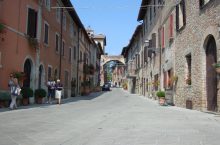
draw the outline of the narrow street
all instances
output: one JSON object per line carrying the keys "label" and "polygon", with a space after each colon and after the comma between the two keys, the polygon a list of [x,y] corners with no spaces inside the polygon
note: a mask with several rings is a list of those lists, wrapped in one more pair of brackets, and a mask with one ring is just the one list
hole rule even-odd
{"label": "narrow street", "polygon": [[174,107],[163,107],[158,105],[156,101],[150,100],[138,95],[131,95],[121,89],[114,89],[110,92],[98,93],[85,97],[72,98],[72,100],[61,105],[45,105],[11,111],[6,111],[0,112],[0,144],[3,145],[219,145],[220,140],[219,136],[220,132],[220,116],[197,111]]}

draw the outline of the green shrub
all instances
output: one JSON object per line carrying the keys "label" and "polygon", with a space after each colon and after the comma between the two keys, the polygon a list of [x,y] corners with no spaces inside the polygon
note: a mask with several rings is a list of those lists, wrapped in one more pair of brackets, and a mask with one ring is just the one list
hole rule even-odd
{"label": "green shrub", "polygon": [[4,26],[1,22],[0,24],[0,30],[1,32],[4,28]]}
{"label": "green shrub", "polygon": [[46,91],[43,89],[36,89],[34,93],[35,97],[39,97],[43,98],[46,97]]}
{"label": "green shrub", "polygon": [[160,98],[164,98],[165,96],[165,92],[163,91],[159,91],[155,94]]}
{"label": "green shrub", "polygon": [[32,89],[27,87],[23,87],[21,91],[22,96],[25,98],[33,97],[33,90]]}
{"label": "green shrub", "polygon": [[3,101],[11,100],[11,97],[9,92],[0,92],[0,100]]}

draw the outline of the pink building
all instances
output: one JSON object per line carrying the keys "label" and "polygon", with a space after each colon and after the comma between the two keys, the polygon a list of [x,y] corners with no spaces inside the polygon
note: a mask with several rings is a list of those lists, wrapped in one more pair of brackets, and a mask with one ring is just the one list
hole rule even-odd
{"label": "pink building", "polygon": [[[77,91],[71,88],[71,80],[76,79],[77,63],[77,59],[79,51],[78,40],[79,28],[84,29],[84,28],[78,16],[74,10],[69,11],[64,9],[62,13],[61,9],[52,7],[72,7],[70,0],[62,0],[58,2],[57,0],[42,0],[41,2],[38,0],[2,0],[0,3],[0,25],[3,26],[3,31],[0,30],[0,90],[7,90],[8,77],[11,72],[23,72],[26,74],[26,78],[22,84],[26,87],[30,87],[34,90],[38,88],[46,88],[46,83],[49,77],[54,79],[60,78],[64,86],[64,96],[67,97],[71,95],[71,91]],[[61,19],[63,19],[62,26],[62,33],[61,30]],[[60,52],[61,45],[62,41],[62,48]],[[63,12],[63,17],[60,16]]]}

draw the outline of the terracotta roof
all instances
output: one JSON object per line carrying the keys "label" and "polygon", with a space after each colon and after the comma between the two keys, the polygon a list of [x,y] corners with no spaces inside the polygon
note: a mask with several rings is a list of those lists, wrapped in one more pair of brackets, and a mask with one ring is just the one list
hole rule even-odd
{"label": "terracotta roof", "polygon": [[149,4],[150,2],[150,0],[142,0],[141,6],[139,12],[137,21],[138,20],[139,21],[143,20],[147,10],[145,6]]}

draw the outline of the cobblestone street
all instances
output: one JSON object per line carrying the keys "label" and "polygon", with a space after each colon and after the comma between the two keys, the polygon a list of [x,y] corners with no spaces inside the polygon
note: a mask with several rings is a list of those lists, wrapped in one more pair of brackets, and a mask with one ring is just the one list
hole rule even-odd
{"label": "cobblestone street", "polygon": [[93,94],[89,96],[73,98],[67,102],[61,105],[50,105],[34,106],[30,108],[20,109],[12,111],[2,111],[0,114],[0,144],[3,145],[219,145],[220,140],[219,136],[220,132],[220,116],[211,114],[174,107],[163,107],[158,105],[156,101],[150,100],[138,95],[131,95],[120,89],[114,89],[110,92]]}

